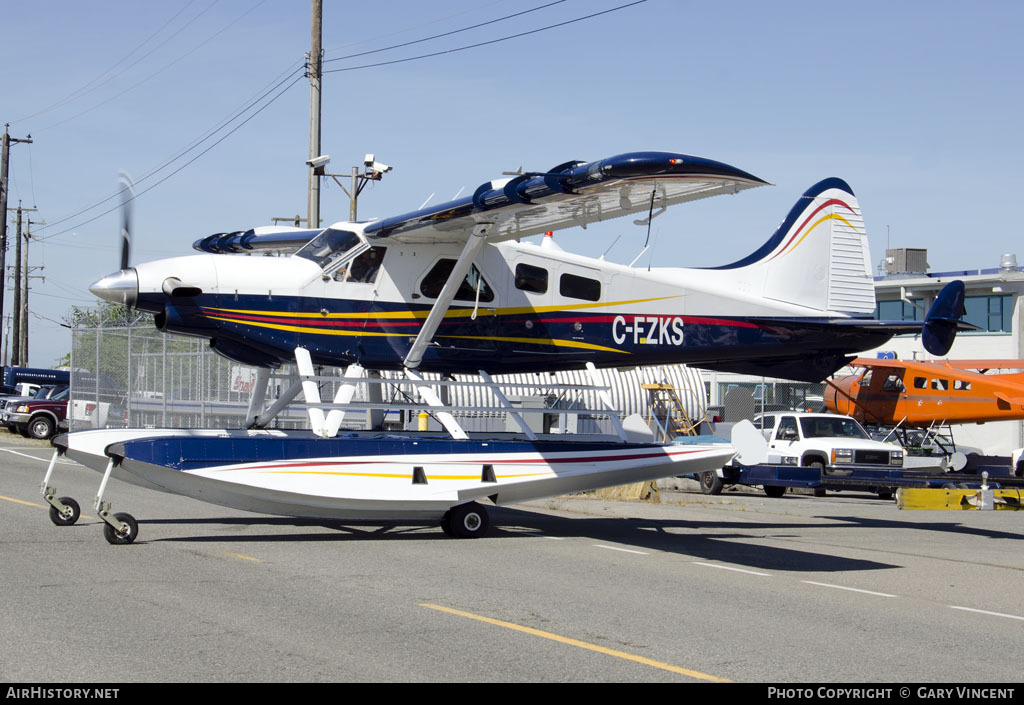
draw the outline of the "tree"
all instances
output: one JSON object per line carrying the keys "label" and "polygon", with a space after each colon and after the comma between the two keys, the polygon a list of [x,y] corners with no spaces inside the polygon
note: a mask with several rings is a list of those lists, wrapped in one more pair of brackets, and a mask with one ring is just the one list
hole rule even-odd
{"label": "tree", "polygon": [[63,322],[71,328],[80,327],[91,328],[114,327],[129,327],[144,321],[150,314],[123,306],[103,302],[93,307],[85,307],[73,306],[63,317]]}

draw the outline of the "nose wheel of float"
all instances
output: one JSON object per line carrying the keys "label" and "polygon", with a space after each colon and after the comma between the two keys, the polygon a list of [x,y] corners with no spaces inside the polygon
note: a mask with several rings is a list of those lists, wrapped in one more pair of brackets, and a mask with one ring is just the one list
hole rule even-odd
{"label": "nose wheel of float", "polygon": [[138,526],[137,522],[133,516],[127,513],[115,513],[111,519],[108,511],[106,517],[103,512],[100,513],[105,523],[103,528],[104,536],[108,542],[113,545],[131,544],[134,541],[138,533]]}
{"label": "nose wheel of float", "polygon": [[40,492],[44,499],[50,506],[49,515],[52,522],[58,526],[71,526],[77,522],[81,514],[79,505],[72,497],[56,497],[56,488],[49,485],[60,451],[55,451],[48,466],[46,474],[40,488]]}
{"label": "nose wheel of float", "polygon": [[81,514],[79,505],[72,497],[60,497],[59,499],[51,501],[51,506],[49,510],[49,515],[52,522],[58,526],[70,526],[75,524],[79,519]]}
{"label": "nose wheel of float", "polygon": [[[115,460],[111,458],[104,473],[96,499],[95,506],[100,518],[104,521],[103,531],[106,539],[111,545],[132,544],[138,535],[138,524],[134,517],[127,513],[110,513],[110,503],[103,502],[103,497],[108,480],[115,464]],[[56,489],[49,484],[60,451],[56,450],[52,458],[41,486],[41,492],[46,502],[50,504],[49,515],[52,522],[58,526],[70,526],[75,524],[81,516],[80,506],[77,501],[70,497],[56,497]]]}
{"label": "nose wheel of float", "polygon": [[104,473],[95,502],[95,506],[100,518],[105,522],[103,529],[106,540],[113,545],[129,544],[135,541],[138,534],[138,526],[134,517],[126,513],[111,514],[111,504],[103,501],[106,486],[115,464],[115,458],[111,456]]}

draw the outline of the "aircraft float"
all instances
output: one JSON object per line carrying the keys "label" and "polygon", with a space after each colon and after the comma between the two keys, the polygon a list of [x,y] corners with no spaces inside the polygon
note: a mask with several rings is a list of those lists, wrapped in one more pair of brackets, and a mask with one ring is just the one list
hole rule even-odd
{"label": "aircraft float", "polygon": [[[676,153],[638,151],[591,162],[570,161],[549,169],[486,182],[467,197],[382,220],[337,223],[322,229],[267,227],[209,236],[193,244],[200,254],[128,266],[127,248],[119,271],[99,280],[89,289],[100,298],[153,314],[156,326],[165,332],[207,338],[215,352],[260,370],[244,430],[106,430],[69,433],[53,440],[57,451],[103,473],[97,505],[111,543],[133,542],[138,525],[128,513],[113,514],[102,498],[110,477],[235,508],[266,513],[335,519],[438,520],[447,534],[475,538],[487,530],[486,498],[496,505],[721,467],[734,452],[728,445],[664,445],[641,441],[612,414],[616,436],[605,441],[535,434],[524,422],[515,436],[470,436],[441,402],[437,386],[464,384],[457,380],[427,381],[425,373],[477,374],[505,401],[490,374],[588,368],[598,388],[597,368],[682,363],[713,369],[819,382],[849,362],[857,352],[877,347],[898,333],[921,333],[926,349],[941,356],[951,347],[963,309],[963,284],[954,281],[941,292],[921,324],[872,320],[875,304],[867,239],[858,201],[845,181],[831,177],[807,189],[772,236],[749,256],[715,268],[634,268],[523,241],[533,235],[639,213],[642,226],[670,205],[761,187],[767,182],[722,162]],[[399,371],[420,396],[419,408],[432,407],[449,435],[337,433],[348,410],[373,407],[380,371]],[[266,429],[273,416],[302,392],[309,407],[311,433]],[[333,403],[324,404],[319,397],[315,364],[347,368]],[[52,461],[42,485],[55,523],[74,523],[78,510],[51,488]],[[295,363],[290,389],[268,407],[263,406],[272,369]],[[353,399],[358,384],[368,384],[370,402],[359,407]]]}

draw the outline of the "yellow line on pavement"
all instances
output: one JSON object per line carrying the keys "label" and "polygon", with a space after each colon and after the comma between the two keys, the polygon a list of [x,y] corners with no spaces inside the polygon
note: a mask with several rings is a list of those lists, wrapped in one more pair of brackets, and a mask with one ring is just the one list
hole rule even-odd
{"label": "yellow line on pavement", "polygon": [[[0,496],[0,500],[4,500],[28,506],[45,509],[48,509],[48,506],[4,496]],[[92,518],[84,514],[80,514],[79,519],[90,519]]]}
{"label": "yellow line on pavement", "polygon": [[0,499],[28,506],[43,508],[45,509],[45,506],[34,503],[16,499],[4,496],[0,496]]}
{"label": "yellow line on pavement", "polygon": [[703,680],[718,682],[730,682],[726,679],[722,678],[636,655],[608,648],[544,631],[467,612],[428,603],[421,603],[420,606],[507,628],[558,642],[639,663],[649,666]]}
{"label": "yellow line on pavement", "polygon": [[227,552],[227,555],[241,559],[253,562],[264,562],[260,559],[242,554],[230,552]]}

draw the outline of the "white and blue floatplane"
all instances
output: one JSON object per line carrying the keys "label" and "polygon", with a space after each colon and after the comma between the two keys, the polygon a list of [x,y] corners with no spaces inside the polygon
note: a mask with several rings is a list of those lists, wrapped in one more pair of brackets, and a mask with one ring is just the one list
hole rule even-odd
{"label": "white and blue floatplane", "polygon": [[[819,382],[865,349],[877,347],[897,333],[921,333],[925,347],[938,356],[947,352],[961,323],[963,283],[953,282],[940,293],[922,323],[874,320],[875,300],[866,233],[857,198],[842,179],[829,178],[807,189],[774,234],[750,255],[718,268],[636,268],[564,252],[548,239],[538,246],[525,238],[636,213],[644,226],[670,205],[765,185],[763,180],[723,163],[677,153],[639,151],[594,162],[569,161],[551,169],[484,183],[469,197],[386,219],[310,229],[267,227],[209,236],[193,244],[201,254],[128,266],[127,225],[121,270],[98,281],[89,290],[105,300],[153,313],[156,326],[166,332],[207,338],[217,353],[260,370],[244,431],[98,430],[64,434],[53,441],[59,452],[103,473],[97,504],[111,542],[134,541],[138,526],[128,514],[113,514],[102,499],[109,479],[119,479],[244,510],[304,517],[439,520],[447,533],[478,537],[488,526],[481,499],[498,504],[718,468],[732,455],[731,447],[713,444],[678,447],[637,440],[620,424],[611,440],[540,436],[523,424],[514,436],[474,436],[464,431],[424,373],[488,375],[542,370],[616,368],[669,363]],[[432,407],[448,436],[338,432],[348,409],[373,408],[380,371],[398,371],[417,391],[420,407]],[[272,417],[302,392],[309,407],[311,432],[268,431]],[[314,364],[347,368],[332,404],[320,403]],[[74,523],[78,510],[50,486],[53,463],[42,486],[56,523]],[[284,364],[296,365],[288,391],[264,408],[271,372]],[[369,407],[352,402],[358,384],[371,386]]]}

